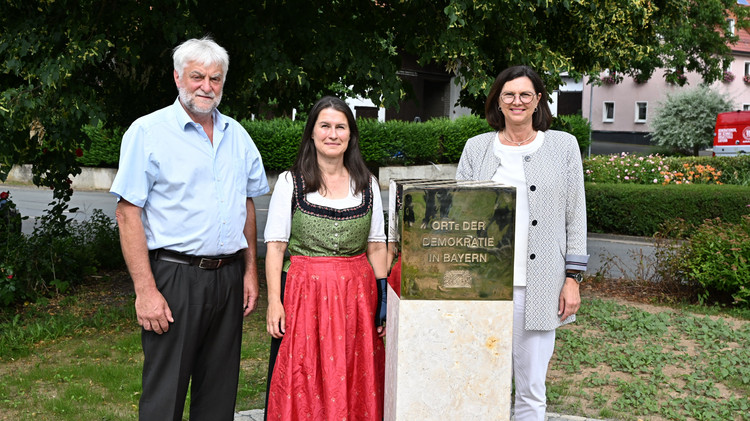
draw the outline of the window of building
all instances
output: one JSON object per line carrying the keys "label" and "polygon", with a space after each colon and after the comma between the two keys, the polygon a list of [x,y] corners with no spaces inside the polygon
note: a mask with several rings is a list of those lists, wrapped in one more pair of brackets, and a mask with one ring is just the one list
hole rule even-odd
{"label": "window of building", "polygon": [[636,102],[635,105],[635,122],[638,123],[646,123],[647,119],[647,102]]}
{"label": "window of building", "polygon": [[742,105],[742,110],[745,111],[750,111],[750,104],[746,103]]}
{"label": "window of building", "polygon": [[730,18],[726,20],[728,24],[729,28],[729,32],[733,35],[735,35],[735,20]]}
{"label": "window of building", "polygon": [[746,61],[745,63],[744,61],[744,76],[749,76],[750,74],[750,61]]}
{"label": "window of building", "polygon": [[615,106],[614,102],[604,102],[603,113],[603,122],[614,122],[614,114]]}

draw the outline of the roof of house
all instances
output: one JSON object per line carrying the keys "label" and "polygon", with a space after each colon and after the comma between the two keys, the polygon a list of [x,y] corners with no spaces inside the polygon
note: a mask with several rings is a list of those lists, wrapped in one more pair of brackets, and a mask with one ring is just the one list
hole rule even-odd
{"label": "roof of house", "polygon": [[737,34],[739,37],[739,41],[731,47],[734,52],[750,53],[750,29],[740,29]]}
{"label": "roof of house", "polygon": [[[738,53],[746,53],[750,54],[750,28],[745,28],[743,29],[738,29],[737,32],[739,39],[737,43],[731,46],[733,52]],[[737,3],[746,6],[750,6],[750,0],[738,0]]]}

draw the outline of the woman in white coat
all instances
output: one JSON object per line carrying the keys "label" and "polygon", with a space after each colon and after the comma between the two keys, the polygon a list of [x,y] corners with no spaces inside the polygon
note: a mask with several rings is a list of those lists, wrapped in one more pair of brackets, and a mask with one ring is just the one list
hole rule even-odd
{"label": "woman in white coat", "polygon": [[546,373],[554,348],[556,327],[573,321],[580,306],[579,284],[588,262],[586,239],[586,212],[581,155],[575,137],[565,132],[549,130],[552,118],[548,103],[548,95],[542,80],[534,70],[526,66],[513,66],[500,73],[492,86],[485,105],[486,119],[494,131],[475,136],[467,141],[458,166],[456,178],[460,180],[492,180],[516,187],[517,195],[514,270],[513,372],[515,387],[515,421],[544,420],[546,409]]}

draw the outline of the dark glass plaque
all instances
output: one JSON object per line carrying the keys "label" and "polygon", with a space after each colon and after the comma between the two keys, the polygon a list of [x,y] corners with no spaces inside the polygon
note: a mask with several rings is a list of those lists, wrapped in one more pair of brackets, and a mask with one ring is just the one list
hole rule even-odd
{"label": "dark glass plaque", "polygon": [[481,182],[446,180],[409,180],[391,180],[389,211],[389,236],[398,240],[402,258],[401,299],[444,300],[512,300],[515,211],[515,188],[492,182]]}

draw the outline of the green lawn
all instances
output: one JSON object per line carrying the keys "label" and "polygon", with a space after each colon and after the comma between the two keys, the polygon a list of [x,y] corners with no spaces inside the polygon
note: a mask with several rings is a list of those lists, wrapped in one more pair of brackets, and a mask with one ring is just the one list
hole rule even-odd
{"label": "green lawn", "polygon": [[[714,310],[710,316],[697,307],[671,307],[628,302],[610,297],[603,298],[594,291],[587,294],[577,323],[560,329],[548,381],[549,411],[600,418],[634,420],[750,420],[750,322]],[[134,317],[132,289],[126,274],[116,273],[91,282],[66,298],[39,301],[2,314],[0,321],[0,420],[136,420],[140,390],[141,352],[139,331]],[[265,292],[263,284],[259,309],[245,320],[238,405],[237,411],[263,407],[269,339],[265,331]]]}

